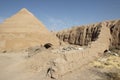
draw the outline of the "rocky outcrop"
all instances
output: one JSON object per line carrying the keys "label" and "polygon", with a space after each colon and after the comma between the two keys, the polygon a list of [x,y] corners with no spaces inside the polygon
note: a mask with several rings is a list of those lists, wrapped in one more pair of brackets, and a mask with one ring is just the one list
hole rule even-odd
{"label": "rocky outcrop", "polygon": [[94,24],[96,25],[91,25],[85,26],[75,27],[69,30],[63,31],[57,33],[57,37],[61,40],[64,40],[62,41],[67,42],[71,44],[79,45],[83,46],[84,45],[88,45],[91,41],[95,41],[98,37],[99,34],[101,30],[101,25],[99,24]]}
{"label": "rocky outcrop", "polygon": [[[78,26],[77,28],[77,26],[72,28],[68,30],[64,30],[57,33],[56,36],[61,40],[65,42],[67,42],[71,44],[80,45],[82,46],[85,45],[91,44],[92,41],[96,41],[97,40],[101,30],[102,25],[103,26],[107,27],[111,30],[110,31],[112,37],[110,39],[111,42],[110,47],[112,47],[119,48],[120,46],[120,20],[115,20],[113,21],[107,21],[95,24],[83,26]],[[104,24],[106,25],[103,25]]]}
{"label": "rocky outcrop", "polygon": [[116,48],[120,49],[120,20],[116,20],[118,21],[112,21],[110,24],[108,21],[108,26],[110,29],[111,34],[112,36],[110,48]]}

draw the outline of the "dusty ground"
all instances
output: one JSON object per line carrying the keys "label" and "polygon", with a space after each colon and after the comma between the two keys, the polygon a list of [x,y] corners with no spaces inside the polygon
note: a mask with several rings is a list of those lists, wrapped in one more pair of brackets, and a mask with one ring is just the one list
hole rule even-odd
{"label": "dusty ground", "polygon": [[[18,67],[15,66],[23,63],[21,62],[23,62],[28,59],[26,59],[26,55],[25,53],[23,54],[16,54],[12,53],[10,54],[6,53],[4,54],[0,54],[0,80],[49,80],[50,78],[46,76],[46,73],[43,69],[43,73],[42,71],[40,72],[36,72],[28,71],[21,69],[23,65],[22,65]],[[70,72],[58,79],[59,80],[77,80],[82,79],[80,80],[85,80],[89,79],[87,80],[94,78],[91,76],[94,76],[94,74],[91,75],[91,73],[88,68],[90,67],[86,65],[83,67],[82,67],[79,69],[72,72]]]}
{"label": "dusty ground", "polygon": [[[118,74],[120,71],[120,57],[118,56],[113,56],[114,55],[110,56],[104,57],[103,56],[98,59],[95,60],[86,64],[75,70],[71,71],[67,73],[62,76],[61,76],[56,80],[120,80],[119,76],[120,74]],[[53,80],[50,77],[46,76],[46,69],[42,68],[42,70],[40,70],[36,68],[35,69],[34,67],[35,71],[30,70],[29,68],[24,68],[26,67],[24,63],[30,61],[33,56],[28,58],[28,53],[23,51],[24,52],[20,52],[12,53],[14,52],[6,53],[1,53],[0,56],[0,80]],[[51,51],[47,50],[48,53]],[[59,50],[57,49],[53,51]],[[38,55],[40,54],[36,54],[34,55]],[[36,61],[35,65],[37,63]],[[72,49],[71,51],[73,51]]]}

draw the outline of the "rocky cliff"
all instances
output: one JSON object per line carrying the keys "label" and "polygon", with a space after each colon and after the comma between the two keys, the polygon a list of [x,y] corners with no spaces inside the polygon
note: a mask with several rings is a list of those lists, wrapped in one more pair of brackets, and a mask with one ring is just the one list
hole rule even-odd
{"label": "rocky cliff", "polygon": [[120,20],[115,20],[117,21],[111,21],[111,23],[107,22],[109,23],[107,23],[109,28],[110,28],[110,32],[112,36],[110,47],[111,48],[116,48],[120,49]]}
{"label": "rocky cliff", "polygon": [[84,45],[92,44],[90,43],[98,39],[98,37],[101,31],[101,27],[108,27],[110,29],[111,37],[109,40],[111,41],[110,47],[119,48],[120,46],[120,20],[114,20],[112,21],[107,21],[95,24],[88,25],[84,26],[77,26],[72,28],[68,30],[64,30],[59,32],[56,34],[59,39],[65,42],[67,42],[71,44],[79,45],[83,46]]}

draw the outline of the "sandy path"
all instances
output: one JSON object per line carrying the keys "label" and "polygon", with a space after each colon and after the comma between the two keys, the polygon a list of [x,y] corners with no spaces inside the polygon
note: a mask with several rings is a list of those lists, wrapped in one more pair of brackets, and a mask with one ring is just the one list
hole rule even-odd
{"label": "sandy path", "polygon": [[0,80],[47,80],[51,78],[47,77],[46,77],[45,73],[46,75],[46,70],[42,70],[41,72],[33,72],[29,71],[24,67],[26,66],[22,64],[28,60],[27,55],[27,53],[8,53],[2,54],[4,53],[0,54]]}
{"label": "sandy path", "polygon": [[[41,72],[37,72],[33,73],[35,72],[30,72],[26,70],[23,70],[25,69],[21,67],[25,66],[20,64],[24,63],[27,59],[26,56],[28,55],[26,54],[22,53],[24,54],[19,53],[15,54],[16,53],[6,53],[4,54],[0,54],[0,80],[52,80],[48,77],[46,77],[45,72],[46,74],[46,70],[42,70]],[[88,69],[84,68],[81,68],[79,71],[79,69],[75,71],[71,72],[73,73],[68,73],[68,74],[57,80],[65,80],[63,79],[68,80],[78,80],[76,79],[80,80],[79,79],[81,76],[83,79],[84,80],[84,76],[83,78],[82,76],[87,73],[88,73]],[[18,66],[19,65],[21,66]],[[82,74],[79,74],[80,73]]]}
{"label": "sandy path", "polygon": [[17,67],[15,66],[25,61],[25,58],[26,54],[22,54],[8,53],[10,54],[6,53],[4,54],[0,54],[0,80],[14,80],[12,78],[18,77],[15,75],[19,75],[17,74],[19,73],[14,70],[18,70],[18,72],[20,67]]}
{"label": "sandy path", "polygon": [[[46,74],[46,70],[43,70],[39,72],[32,72],[28,71],[23,68],[24,65],[20,65],[25,62],[28,58],[26,58],[27,54],[20,54],[10,53],[8,54],[0,54],[0,80],[54,80],[52,79],[51,79],[44,74]],[[84,65],[77,69],[70,72],[69,72],[60,78],[56,80],[95,80],[100,78],[93,72],[92,73],[91,65],[89,64],[85,64],[87,65]]]}

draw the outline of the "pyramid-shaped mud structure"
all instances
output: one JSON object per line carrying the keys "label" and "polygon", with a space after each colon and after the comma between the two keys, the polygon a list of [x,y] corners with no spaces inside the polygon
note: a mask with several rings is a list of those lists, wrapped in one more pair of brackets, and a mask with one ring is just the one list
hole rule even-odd
{"label": "pyramid-shaped mud structure", "polygon": [[0,25],[0,50],[17,50],[27,48],[33,46],[46,44],[44,43],[51,43],[56,45],[58,44],[58,40],[55,35],[54,35],[48,31],[46,27],[30,12],[26,9],[24,8],[22,9],[17,13],[11,17],[7,19],[1,24]]}
{"label": "pyramid-shaped mud structure", "polygon": [[24,9],[21,9],[18,13],[7,19],[3,22],[4,23],[0,25],[0,32],[41,32],[39,33],[44,32],[48,32],[48,31],[45,27],[32,13],[27,10],[28,9],[22,8]]}

